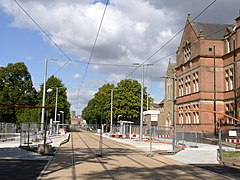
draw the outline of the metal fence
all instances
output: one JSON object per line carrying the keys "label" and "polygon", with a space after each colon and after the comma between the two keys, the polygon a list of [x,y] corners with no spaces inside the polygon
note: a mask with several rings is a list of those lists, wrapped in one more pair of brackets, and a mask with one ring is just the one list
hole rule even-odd
{"label": "metal fence", "polygon": [[41,124],[33,123],[22,123],[21,125],[20,142],[20,146],[30,146],[28,145],[33,144],[38,142],[43,139],[44,132],[41,132],[40,130]]}
{"label": "metal fence", "polygon": [[[216,138],[211,130],[213,129],[213,125],[206,125],[202,126],[196,125],[192,125],[188,124],[190,125],[177,125],[175,129],[174,130],[172,126],[143,126],[143,138],[147,139],[151,138],[152,139],[159,140],[168,139],[168,141],[173,141],[175,135],[175,145],[178,146],[186,146],[197,147],[199,142],[200,143],[217,144],[216,139]],[[122,126],[118,125],[113,127],[113,131],[112,134],[117,135],[121,135],[122,138],[138,138],[139,136],[139,132],[140,126],[138,125],[127,125],[127,124]]]}
{"label": "metal fence", "polygon": [[[155,139],[168,138],[172,138],[172,127],[166,126],[143,126],[143,138],[147,138],[145,139],[151,138]],[[139,136],[140,126],[138,125],[126,125],[128,124],[121,126],[115,126],[114,125],[112,134],[117,135],[122,135],[123,139],[124,137],[131,138],[138,138]]]}
{"label": "metal fence", "polygon": [[0,141],[14,140],[16,136],[16,125],[13,123],[6,123],[2,122],[1,124],[0,122]]}
{"label": "metal fence", "polygon": [[[39,142],[43,143],[43,140],[50,135],[51,136],[52,136],[63,133],[63,130],[65,133],[65,131],[62,124],[49,124],[45,126],[43,126],[44,128],[41,132],[41,123],[22,123],[20,127],[20,146],[27,146],[29,147],[30,145],[39,144]],[[51,141],[51,139],[50,137],[46,139],[47,143]]]}
{"label": "metal fence", "polygon": [[218,143],[219,147],[218,152],[218,160],[220,163],[221,164],[225,164],[235,166],[240,166],[240,127],[230,126],[222,126],[224,127],[219,127],[218,132]]}
{"label": "metal fence", "polygon": [[214,135],[213,131],[214,127],[212,124],[208,125],[201,126],[197,125],[188,124],[184,125],[177,125],[175,135],[176,133],[176,145],[180,145],[194,147],[198,147],[198,143],[204,143],[213,144],[217,144],[216,138]]}

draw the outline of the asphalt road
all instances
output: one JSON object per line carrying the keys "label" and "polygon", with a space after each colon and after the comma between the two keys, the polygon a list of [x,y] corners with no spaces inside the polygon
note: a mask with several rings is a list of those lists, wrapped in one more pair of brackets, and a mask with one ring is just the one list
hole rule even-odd
{"label": "asphalt road", "polygon": [[0,178],[3,180],[32,180],[37,178],[41,172],[48,161],[44,160],[15,160],[17,159],[11,160],[6,160],[0,159]]}

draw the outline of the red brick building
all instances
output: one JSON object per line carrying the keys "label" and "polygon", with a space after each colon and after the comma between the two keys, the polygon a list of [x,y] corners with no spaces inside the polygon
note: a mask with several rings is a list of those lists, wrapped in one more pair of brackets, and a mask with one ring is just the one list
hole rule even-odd
{"label": "red brick building", "polygon": [[[216,119],[213,113],[189,110],[187,109],[201,109],[222,112],[237,117],[238,113],[239,92],[240,78],[240,17],[236,19],[236,24],[232,25],[228,24],[215,24],[196,22],[192,22],[189,14],[187,19],[181,41],[177,51],[176,60],[176,99],[175,110],[177,110],[176,115],[176,125],[182,124],[186,126],[196,125],[204,131],[212,132],[216,132],[216,128],[218,120],[223,119],[223,115],[216,115]],[[236,123],[231,119],[225,118],[225,123],[230,125]]]}

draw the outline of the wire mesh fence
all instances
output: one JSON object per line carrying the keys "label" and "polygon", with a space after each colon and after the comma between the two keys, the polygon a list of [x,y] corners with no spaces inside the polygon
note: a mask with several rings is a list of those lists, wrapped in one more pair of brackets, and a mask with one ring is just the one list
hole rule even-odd
{"label": "wire mesh fence", "polygon": [[184,124],[186,125],[177,125],[176,128],[176,145],[181,145],[193,147],[198,147],[198,143],[207,143],[216,144],[216,138],[213,133],[214,127],[212,124],[202,125]]}
{"label": "wire mesh fence", "polygon": [[[43,124],[43,126],[41,126],[41,123],[33,123],[29,122],[31,123],[21,123],[20,130],[20,146],[26,146],[35,145],[41,143],[45,140],[47,144],[51,142],[51,137],[53,137],[55,135],[61,134],[65,134],[66,132],[66,128],[62,127],[64,126],[60,124]],[[40,128],[43,127],[43,129]]]}
{"label": "wire mesh fence", "polygon": [[224,164],[236,166],[240,166],[240,127],[230,126],[222,126],[224,127],[219,127],[218,132],[218,142],[219,147],[218,152],[218,161],[221,163],[219,164]]}
{"label": "wire mesh fence", "polygon": [[2,122],[1,124],[0,122],[0,141],[14,140],[16,136],[16,125],[13,123],[6,123]]}
{"label": "wire mesh fence", "polygon": [[29,146],[31,144],[38,142],[43,139],[43,133],[45,133],[40,131],[41,124],[33,123],[22,123],[21,125],[20,142],[20,146]]}

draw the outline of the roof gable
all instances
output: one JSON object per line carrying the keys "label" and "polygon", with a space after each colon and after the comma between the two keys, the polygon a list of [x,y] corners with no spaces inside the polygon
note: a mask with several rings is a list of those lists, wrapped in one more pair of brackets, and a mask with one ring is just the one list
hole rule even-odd
{"label": "roof gable", "polygon": [[184,30],[181,38],[180,44],[178,48],[180,48],[180,49],[185,46],[186,46],[186,42],[189,43],[193,42],[194,41],[198,38],[198,35],[195,30],[192,26],[191,16],[192,15],[188,14],[187,20],[185,24]]}
{"label": "roof gable", "polygon": [[220,40],[224,39],[224,36],[227,28],[232,28],[232,25],[228,24],[213,24],[209,23],[195,22],[191,22],[192,26],[196,34],[199,35],[201,33],[203,33],[205,39],[209,39]]}

